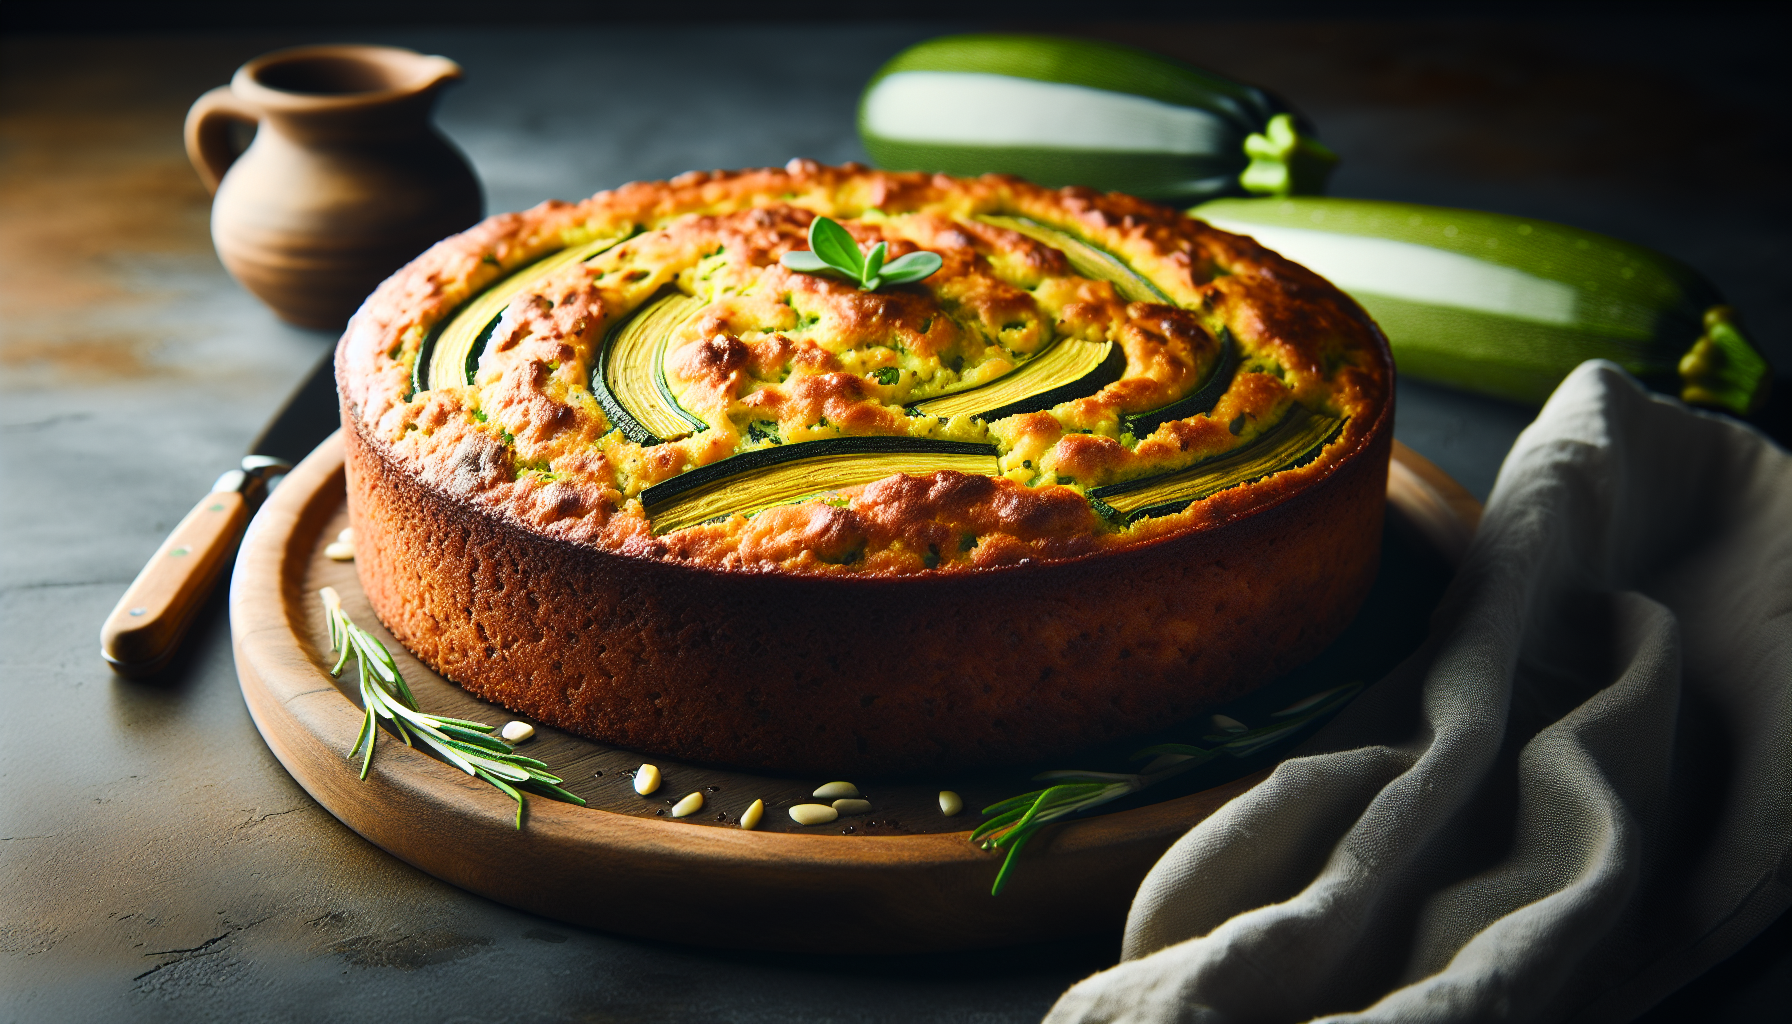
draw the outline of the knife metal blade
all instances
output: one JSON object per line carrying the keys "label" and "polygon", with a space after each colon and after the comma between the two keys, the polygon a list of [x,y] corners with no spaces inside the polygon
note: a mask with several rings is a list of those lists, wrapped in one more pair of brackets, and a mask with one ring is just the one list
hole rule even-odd
{"label": "knife metal blade", "polygon": [[338,424],[333,353],[321,359],[259,435],[238,467],[225,472],[157,550],[101,626],[101,655],[116,672],[133,677],[152,675],[166,667],[233,553],[254,510],[282,475],[332,433]]}
{"label": "knife metal blade", "polygon": [[295,464],[308,455],[341,425],[334,371],[334,351],[321,359],[250,446],[248,454],[274,457]]}

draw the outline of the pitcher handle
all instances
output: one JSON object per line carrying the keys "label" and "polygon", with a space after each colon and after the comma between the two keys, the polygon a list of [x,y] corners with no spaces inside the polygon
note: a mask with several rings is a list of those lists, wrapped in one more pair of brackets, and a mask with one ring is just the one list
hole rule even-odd
{"label": "pitcher handle", "polygon": [[205,93],[193,104],[186,117],[184,134],[187,154],[195,169],[209,191],[215,193],[225,173],[241,154],[232,147],[228,129],[232,122],[259,125],[261,115],[257,108],[237,97],[228,86],[220,86]]}

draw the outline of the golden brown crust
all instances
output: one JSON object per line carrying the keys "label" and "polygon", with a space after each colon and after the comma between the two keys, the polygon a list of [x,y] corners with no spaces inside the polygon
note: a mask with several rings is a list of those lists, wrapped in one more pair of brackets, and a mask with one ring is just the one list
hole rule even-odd
{"label": "golden brown crust", "polygon": [[[1243,239],[1130,197],[1038,188],[1010,178],[957,179],[795,163],[784,169],[682,176],[494,218],[434,247],[380,288],[358,314],[342,344],[340,383],[346,410],[393,459],[453,497],[551,536],[619,552],[724,568],[846,575],[964,572],[1026,558],[1078,557],[1201,526],[1203,505],[1126,530],[1086,513],[1090,488],[1172,470],[1249,443],[1293,404],[1348,419],[1343,432],[1318,461],[1326,464],[1361,446],[1388,402],[1390,369],[1383,341],[1359,309],[1323,280]],[[846,435],[919,435],[996,444],[1003,474],[980,513],[954,518],[875,486],[844,489],[848,506],[765,512],[654,537],[637,497],[644,488],[775,438],[783,443]],[[711,426],[684,439],[643,448],[616,431],[588,388],[592,365],[604,332],[670,287],[709,301],[667,344],[666,380],[679,402]],[[1087,397],[994,422],[907,415],[904,405],[996,376],[1060,337],[1115,341],[1127,357],[1124,377]],[[512,302],[493,332],[472,386],[412,392],[411,369],[431,328],[500,275],[568,245],[630,229],[642,232],[598,257],[561,271]],[[838,217],[861,243],[887,242],[891,259],[924,247],[943,256],[943,269],[921,284],[866,293],[844,282],[785,270],[778,257],[801,246],[815,214]],[[1127,301],[1112,284],[1078,275],[1059,250],[980,216],[1021,216],[1069,230],[1123,257],[1174,303]],[[1163,423],[1145,437],[1131,437],[1122,418],[1166,405],[1199,387],[1220,360],[1222,332],[1235,338],[1243,364],[1211,412]],[[842,564],[818,555],[810,541],[823,520],[830,536],[856,538],[858,556]],[[975,536],[940,547],[918,542],[948,529]],[[1266,482],[1242,489],[1268,501],[1280,490]]]}
{"label": "golden brown crust", "polygon": [[[783,170],[688,175],[495,218],[430,250],[370,297],[341,343],[338,363],[359,574],[377,615],[420,657],[479,696],[600,741],[678,757],[795,772],[884,775],[1027,761],[1162,725],[1240,694],[1313,656],[1349,623],[1375,575],[1392,427],[1391,363],[1379,331],[1342,292],[1251,242],[1126,196],[1040,189],[1012,179],[891,174],[797,162]],[[843,434],[920,436],[995,444],[1001,473],[897,475],[810,500],[655,535],[640,506],[641,490],[760,443],[758,430],[786,443]],[[668,287],[706,300],[665,347],[666,387],[710,429],[644,448],[613,427],[587,385],[604,335]],[[1248,445],[1297,405],[1343,424],[1313,460],[1125,527],[1096,513],[1090,488],[1176,469]],[[1059,338],[1115,342],[1127,360],[1123,378],[1086,397],[994,421],[907,415],[902,406],[999,373]],[[430,329],[506,271],[630,225],[643,229],[625,243],[535,283],[497,321],[472,385],[411,392],[411,368]],[[942,255],[942,270],[920,285],[870,292],[780,266],[817,214],[839,218],[860,242],[886,241],[892,258],[922,247]],[[1052,225],[1120,256],[1172,301],[1146,303],[1075,271],[1065,252],[1012,229],[1006,216]],[[1131,435],[1123,419],[1191,394],[1220,366],[1230,337],[1238,369],[1210,410]]]}
{"label": "golden brown crust", "polygon": [[[1376,573],[1392,420],[1382,420],[1363,449],[1266,505],[1240,510],[1231,502],[1208,502],[1211,528],[1176,532],[1094,558],[1027,561],[972,574],[834,577],[773,572],[725,572],[542,538],[538,531],[441,493],[393,459],[350,420],[344,423],[358,570],[374,610],[408,648],[475,694],[545,722],[620,746],[684,758],[800,773],[874,777],[1028,761],[1160,726],[1239,695],[1312,657],[1349,624]],[[1002,513],[1000,481],[957,476],[876,484],[879,501],[910,503],[943,521]],[[811,544],[829,546],[838,520],[795,507]],[[1075,524],[1050,507],[1020,511],[1044,535]],[[799,527],[768,531],[781,539]]]}

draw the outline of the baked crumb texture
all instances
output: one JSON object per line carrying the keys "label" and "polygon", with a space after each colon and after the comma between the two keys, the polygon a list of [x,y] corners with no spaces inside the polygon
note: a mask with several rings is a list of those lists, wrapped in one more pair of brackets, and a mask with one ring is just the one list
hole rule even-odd
{"label": "baked crumb texture", "polygon": [[[354,318],[337,352],[359,575],[378,615],[423,660],[483,698],[607,743],[683,758],[783,771],[896,775],[1039,758],[1163,725],[1234,697],[1312,657],[1347,625],[1375,577],[1392,428],[1391,359],[1373,322],[1334,286],[1252,242],[1125,195],[1041,188],[998,175],[970,180],[793,162],[782,170],[696,173],[497,217],[435,246],[380,287]],[[898,475],[763,509],[656,533],[641,492],[739,453],[815,439],[900,435],[993,446],[993,472]],[[663,345],[664,389],[705,428],[643,446],[612,422],[592,387],[593,368],[607,337],[667,295],[702,300]],[[1249,446],[1294,412],[1339,422],[1325,447],[1301,465],[1220,490],[1170,514],[1117,518],[1089,492],[1182,469]],[[994,380],[1065,339],[1116,344],[1125,369],[1099,390],[1042,410],[998,418],[913,414],[916,405]],[[838,219],[862,244],[886,241],[891,259],[923,247],[941,255],[944,268],[920,283],[873,292],[780,266],[818,214]],[[471,384],[444,383],[416,365],[458,310],[521,267],[607,237],[628,239],[538,280],[510,300],[473,365]],[[1066,233],[1119,259],[1169,301],[1131,301],[1109,281],[1077,273],[1064,251],[1006,226],[1019,218]],[[1163,422],[1131,419],[1208,389],[1220,369],[1226,385],[1208,411]]]}
{"label": "baked crumb texture", "polygon": [[[1099,516],[1086,497],[1090,489],[1170,472],[1251,444],[1294,404],[1346,421],[1327,456],[1359,447],[1388,398],[1388,359],[1377,331],[1358,308],[1326,282],[1249,241],[1133,198],[1078,189],[1052,191],[1000,176],[971,180],[794,163],[785,169],[687,175],[497,217],[438,244],[384,284],[358,313],[342,343],[340,383],[352,424],[395,461],[447,495],[553,537],[631,555],[720,568],[848,575],[942,573],[1074,557],[1184,531],[1213,519],[1215,501],[1125,526]],[[995,445],[1000,475],[898,476],[657,536],[639,501],[642,489],[749,449],[820,439],[874,435],[921,437]],[[651,301],[676,291],[707,303],[666,341],[663,378],[675,400],[709,426],[685,438],[643,447],[616,428],[592,393],[591,372],[604,337]],[[1000,420],[910,414],[915,404],[997,379],[1059,340],[1112,341],[1125,352],[1123,376],[1091,395]],[[416,389],[413,370],[434,328],[493,282],[567,247],[630,232],[629,240],[553,274],[512,299],[484,345],[471,385]],[[891,260],[921,247],[942,255],[944,268],[923,282],[871,293],[835,279],[786,271],[778,257],[800,247],[817,213],[839,219],[864,246],[886,241]],[[1067,231],[1125,260],[1172,302],[1127,301],[1110,282],[1080,276],[1057,248],[978,218],[1017,216]],[[1135,438],[1123,419],[1181,400],[1209,380],[1229,333],[1239,357],[1229,385],[1209,412],[1163,423]],[[1313,477],[1333,460],[1324,456],[1289,477]],[[1246,487],[1256,504],[1284,488]]]}

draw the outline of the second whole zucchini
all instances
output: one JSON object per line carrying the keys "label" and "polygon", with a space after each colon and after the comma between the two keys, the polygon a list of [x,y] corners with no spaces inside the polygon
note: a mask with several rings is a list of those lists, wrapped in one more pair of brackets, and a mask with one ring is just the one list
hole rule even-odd
{"label": "second whole zucchini", "polygon": [[1265,246],[1327,278],[1358,301],[1386,332],[1401,373],[1503,398],[1540,404],[1575,366],[1589,358],[1609,358],[1651,386],[1692,403],[1748,416],[1765,401],[1772,373],[1712,284],[1691,268],[1652,250],[1585,230],[1530,218],[1402,203],[1323,197],[1294,197],[1278,199],[1222,199],[1189,210],[1191,215],[1229,232],[1251,236]]}

